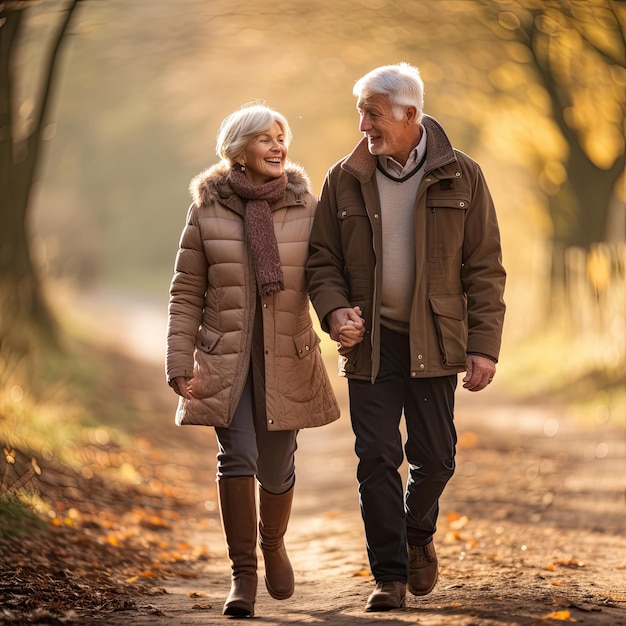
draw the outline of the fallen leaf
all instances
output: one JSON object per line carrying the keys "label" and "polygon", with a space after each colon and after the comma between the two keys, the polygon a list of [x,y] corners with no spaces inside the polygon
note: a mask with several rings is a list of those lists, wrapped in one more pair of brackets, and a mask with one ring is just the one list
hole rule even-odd
{"label": "fallen leaf", "polygon": [[466,516],[461,516],[454,520],[455,521],[450,522],[450,527],[454,530],[459,530],[463,528],[468,522],[468,517]]}
{"label": "fallen leaf", "polygon": [[365,569],[357,571],[352,575],[355,577],[368,577],[372,574],[367,570],[363,570]]}
{"label": "fallen leaf", "polygon": [[550,619],[560,621],[565,621],[574,622],[578,621],[572,618],[569,611],[557,611],[545,616],[545,619]]}
{"label": "fallen leaf", "polygon": [[479,436],[475,432],[469,431],[461,433],[458,437],[457,446],[459,449],[466,448],[474,448],[478,445],[479,441]]}

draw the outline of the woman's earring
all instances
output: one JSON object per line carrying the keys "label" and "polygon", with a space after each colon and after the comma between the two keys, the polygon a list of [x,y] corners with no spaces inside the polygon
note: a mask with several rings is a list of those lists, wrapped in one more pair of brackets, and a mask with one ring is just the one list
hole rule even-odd
{"label": "woman's earring", "polygon": [[245,163],[240,163],[240,170],[241,172],[245,172],[246,167]]}

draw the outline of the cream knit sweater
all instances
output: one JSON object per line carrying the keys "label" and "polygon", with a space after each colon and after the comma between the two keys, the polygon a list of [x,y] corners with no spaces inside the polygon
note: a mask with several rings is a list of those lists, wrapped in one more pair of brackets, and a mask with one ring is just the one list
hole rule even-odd
{"label": "cream knit sweater", "polygon": [[[377,169],[376,178],[380,198],[383,241],[381,312],[382,318],[398,322],[402,325],[408,324],[416,279],[415,272],[415,239],[413,211],[418,189],[423,177],[423,166],[426,147],[426,133],[423,127],[419,144],[412,152],[404,167],[389,157],[379,157],[379,164],[389,176]],[[417,167],[418,171],[411,175]],[[392,180],[391,176],[399,180]]]}

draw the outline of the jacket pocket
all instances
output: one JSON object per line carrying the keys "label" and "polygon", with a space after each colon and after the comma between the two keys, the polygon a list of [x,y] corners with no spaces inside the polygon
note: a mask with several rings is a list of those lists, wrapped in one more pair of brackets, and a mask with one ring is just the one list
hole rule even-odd
{"label": "jacket pocket", "polygon": [[364,203],[353,200],[341,200],[340,198],[337,208],[337,216],[341,223],[341,221],[354,217],[359,217],[368,218]]}
{"label": "jacket pocket", "polygon": [[224,334],[209,328],[202,327],[199,331],[196,340],[196,348],[207,354],[209,354],[213,352],[223,335]]}
{"label": "jacket pocket", "polygon": [[439,344],[443,365],[449,367],[458,367],[465,366],[466,357],[468,326],[467,319],[467,303],[465,295],[440,295],[438,296],[430,296],[429,300],[433,314],[433,318]]}
{"label": "jacket pocket", "polygon": [[353,201],[339,201],[337,209],[337,219],[339,224],[342,246],[350,272],[360,271],[367,272],[369,262],[368,255],[363,252],[371,248],[373,234],[369,218],[364,204]]}
{"label": "jacket pocket", "polygon": [[468,195],[455,193],[455,195],[447,194],[431,194],[427,196],[426,203],[428,209],[429,231],[429,257],[434,258],[449,257],[454,256],[461,252],[464,239],[464,231],[466,211],[471,203]]}
{"label": "jacket pocket", "polygon": [[202,326],[196,339],[196,349],[194,355],[194,376],[192,382],[192,390],[195,398],[205,398],[213,396],[225,388],[224,371],[224,357],[216,355],[216,349],[222,338],[223,333]]}
{"label": "jacket pocket", "polygon": [[294,337],[294,343],[297,355],[301,359],[305,358],[311,354],[317,347],[320,343],[320,339],[317,335],[313,328],[311,328],[297,336]]}
{"label": "jacket pocket", "polygon": [[279,385],[279,390],[290,400],[297,402],[308,402],[318,393],[322,382],[322,372],[323,364],[321,358],[320,339],[314,329],[311,327],[303,332],[293,337],[294,352],[289,356],[284,356],[277,359],[277,378]]}

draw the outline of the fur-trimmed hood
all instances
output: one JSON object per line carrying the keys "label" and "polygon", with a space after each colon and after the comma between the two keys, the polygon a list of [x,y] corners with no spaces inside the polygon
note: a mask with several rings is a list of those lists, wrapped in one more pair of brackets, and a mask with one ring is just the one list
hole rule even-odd
{"label": "fur-trimmed hood", "polygon": [[[213,199],[217,197],[223,201],[236,194],[231,188],[228,178],[231,168],[226,162],[222,161],[201,172],[192,179],[189,188],[193,202],[198,206],[207,205]],[[312,192],[311,181],[305,169],[297,163],[287,161],[284,169],[287,174],[288,180],[286,192],[298,198]]]}

